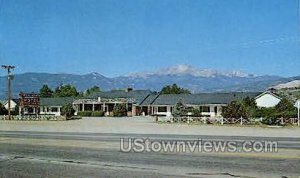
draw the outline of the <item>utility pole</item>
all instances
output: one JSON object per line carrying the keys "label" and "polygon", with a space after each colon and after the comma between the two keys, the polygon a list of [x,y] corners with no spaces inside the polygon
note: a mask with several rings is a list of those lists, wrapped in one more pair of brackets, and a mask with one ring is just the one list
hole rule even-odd
{"label": "utility pole", "polygon": [[297,103],[298,117],[298,128],[300,125],[300,100],[298,100]]}
{"label": "utility pole", "polygon": [[8,120],[11,120],[11,104],[10,106],[11,102],[11,80],[13,79],[13,75],[11,73],[11,69],[12,71],[15,67],[16,66],[6,65],[2,65],[1,67],[6,70],[7,70],[8,87]]}

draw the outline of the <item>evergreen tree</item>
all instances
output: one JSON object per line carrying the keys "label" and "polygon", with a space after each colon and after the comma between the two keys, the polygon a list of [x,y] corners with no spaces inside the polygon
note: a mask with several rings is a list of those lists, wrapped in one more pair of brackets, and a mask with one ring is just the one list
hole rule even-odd
{"label": "evergreen tree", "polygon": [[174,84],[172,85],[168,85],[163,87],[160,93],[163,94],[190,94],[191,92],[187,89],[181,88],[176,85],[178,84]]}
{"label": "evergreen tree", "polygon": [[245,106],[240,102],[236,101],[232,101],[232,102],[228,104],[229,105],[223,107],[222,112],[222,116],[225,118],[233,118],[237,119],[242,117],[244,118],[248,118]]}
{"label": "evergreen tree", "polygon": [[98,86],[94,86],[90,88],[85,91],[84,95],[87,96],[93,93],[96,93],[101,91],[99,87]]}
{"label": "evergreen tree", "polygon": [[188,111],[186,106],[183,104],[182,100],[179,100],[176,104],[173,111],[172,115],[176,118],[177,117],[179,117],[187,115]]}
{"label": "evergreen tree", "polygon": [[52,97],[53,93],[53,91],[47,86],[49,85],[43,85],[41,89],[40,88],[39,93],[40,97]]}
{"label": "evergreen tree", "polygon": [[124,104],[117,104],[113,109],[113,115],[114,117],[118,117],[127,116],[127,112],[126,105]]}
{"label": "evergreen tree", "polygon": [[78,90],[73,86],[68,84],[66,85],[62,85],[56,88],[53,94],[56,97],[72,97],[77,96],[80,94],[76,91]]}
{"label": "evergreen tree", "polygon": [[0,115],[6,115],[8,112],[5,108],[3,104],[1,102],[0,105]]}

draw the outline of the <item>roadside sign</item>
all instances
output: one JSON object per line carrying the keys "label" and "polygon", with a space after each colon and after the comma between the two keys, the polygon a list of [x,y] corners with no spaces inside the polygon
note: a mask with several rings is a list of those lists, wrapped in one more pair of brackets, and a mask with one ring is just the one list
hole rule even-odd
{"label": "roadside sign", "polygon": [[40,99],[38,94],[30,93],[21,93],[19,94],[20,98],[20,105],[23,106],[39,106]]}
{"label": "roadside sign", "polygon": [[300,100],[297,100],[294,106],[297,108],[299,108],[300,102]]}

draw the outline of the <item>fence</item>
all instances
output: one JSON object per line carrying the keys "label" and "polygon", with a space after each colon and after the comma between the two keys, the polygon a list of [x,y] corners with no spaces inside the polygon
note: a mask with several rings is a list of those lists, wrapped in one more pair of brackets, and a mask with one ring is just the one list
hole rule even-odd
{"label": "fence", "polygon": [[[175,117],[171,116],[167,117],[158,117],[158,115],[156,121],[165,122],[173,122],[193,123],[212,124],[218,124],[222,125],[227,124],[232,124],[247,125],[260,123],[261,125],[263,122],[263,118],[253,118],[249,119],[241,118],[221,118],[201,117],[191,117],[187,116],[181,117]],[[276,120],[276,123],[280,123],[281,125],[288,124],[296,125],[298,120],[297,118],[278,118],[274,120]]]}
{"label": "fence", "polygon": [[[45,115],[22,115],[24,116],[16,115],[12,115],[11,118],[11,120],[28,121],[62,121],[66,120],[66,117],[64,116]],[[0,120],[8,120],[8,116],[0,116]]]}

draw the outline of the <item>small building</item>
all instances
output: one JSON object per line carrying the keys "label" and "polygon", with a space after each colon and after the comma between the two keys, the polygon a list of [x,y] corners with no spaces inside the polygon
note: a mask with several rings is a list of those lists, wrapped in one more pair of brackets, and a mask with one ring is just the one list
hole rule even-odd
{"label": "small building", "polygon": [[41,98],[38,94],[32,93],[22,93],[22,91],[19,95],[20,99],[19,115],[50,115],[59,116],[61,115],[61,111],[63,106],[68,103],[72,104],[73,100],[74,102],[74,97],[66,97],[46,98]]}
{"label": "small building", "polygon": [[264,108],[274,107],[280,102],[282,98],[278,95],[271,91],[267,91],[265,92],[264,92],[259,95],[255,98],[256,103],[258,107],[266,107]]}
{"label": "small building", "polygon": [[[11,99],[10,102],[10,109],[11,111],[15,111],[15,110],[19,104],[19,99]],[[5,100],[3,104],[6,110],[8,110],[8,103],[9,105],[8,100]]]}
{"label": "small building", "polygon": [[61,114],[62,108],[64,105],[69,103],[72,104],[74,100],[74,97],[57,97],[55,98],[40,98],[39,113],[39,114],[50,115],[60,116]]}

